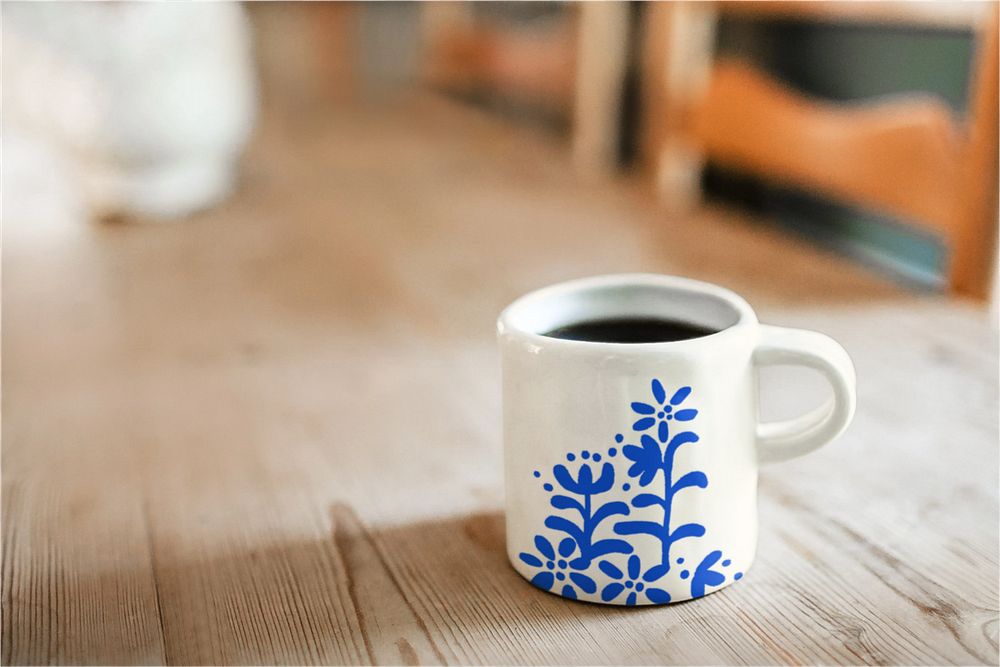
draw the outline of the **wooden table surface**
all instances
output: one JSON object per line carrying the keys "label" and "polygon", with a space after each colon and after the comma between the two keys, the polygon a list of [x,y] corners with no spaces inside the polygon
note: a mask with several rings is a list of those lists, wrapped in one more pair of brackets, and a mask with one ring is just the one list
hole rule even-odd
{"label": "wooden table surface", "polygon": [[[50,201],[50,183],[5,180],[3,266],[3,663],[747,663],[996,664],[998,656],[997,340],[984,312],[961,302],[908,295],[850,264],[732,214],[709,209],[682,220],[669,220],[636,185],[573,178],[559,145],[444,102],[417,99],[392,112],[349,112],[294,122],[268,116],[251,149],[242,190],[224,206],[179,225],[87,224]],[[766,322],[821,329],[842,341],[857,361],[859,412],[847,435],[813,455],[761,470],[761,533],[757,563],[741,583],[695,602],[659,608],[626,609],[576,603],[538,591],[517,576],[505,560],[498,367],[493,318],[508,301],[531,288],[575,276],[635,270],[682,274],[719,282],[745,294]],[[763,377],[766,416],[787,416],[822,399],[823,385],[808,373],[772,371]]]}

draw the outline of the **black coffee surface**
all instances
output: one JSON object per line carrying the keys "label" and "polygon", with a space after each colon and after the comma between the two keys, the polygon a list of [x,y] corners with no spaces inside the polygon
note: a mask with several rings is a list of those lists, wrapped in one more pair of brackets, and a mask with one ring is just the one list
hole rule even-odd
{"label": "black coffee surface", "polygon": [[594,342],[619,343],[648,343],[682,341],[709,335],[718,331],[682,321],[657,318],[639,317],[611,318],[578,322],[549,331],[544,335],[555,338]]}

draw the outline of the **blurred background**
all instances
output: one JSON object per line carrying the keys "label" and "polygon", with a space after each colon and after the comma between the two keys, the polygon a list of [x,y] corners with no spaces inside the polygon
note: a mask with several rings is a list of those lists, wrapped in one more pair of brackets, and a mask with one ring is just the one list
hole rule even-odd
{"label": "blurred background", "polygon": [[[453,108],[474,109],[517,134],[562,147],[576,175],[627,179],[663,208],[665,219],[689,214],[705,202],[717,202],[840,254],[906,287],[989,298],[996,264],[996,6],[991,2],[549,3],[413,3],[391,2],[190,7],[115,5],[37,7],[12,3],[5,12],[5,163],[7,224],[18,225],[22,207],[61,208],[80,219],[179,219],[224,201],[243,184],[249,184],[268,157],[264,149],[242,155],[251,138],[259,146],[268,132],[310,133],[350,108],[401,110],[418,98]],[[39,182],[60,188],[56,197]]]}

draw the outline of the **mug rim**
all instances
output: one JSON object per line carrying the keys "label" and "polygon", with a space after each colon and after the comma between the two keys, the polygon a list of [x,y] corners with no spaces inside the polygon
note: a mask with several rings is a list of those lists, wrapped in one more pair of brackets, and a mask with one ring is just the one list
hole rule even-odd
{"label": "mug rim", "polygon": [[[573,279],[546,286],[524,294],[508,305],[500,314],[497,321],[497,332],[500,337],[517,336],[538,345],[557,346],[582,349],[621,350],[646,350],[698,345],[705,341],[716,342],[758,322],[755,312],[745,299],[731,290],[716,284],[680,276],[649,273],[624,273],[602,275]],[[682,340],[639,343],[627,343],[580,340],[552,337],[517,323],[518,315],[538,301],[578,293],[614,287],[650,287],[682,292],[723,302],[736,313],[736,321],[710,334]]]}

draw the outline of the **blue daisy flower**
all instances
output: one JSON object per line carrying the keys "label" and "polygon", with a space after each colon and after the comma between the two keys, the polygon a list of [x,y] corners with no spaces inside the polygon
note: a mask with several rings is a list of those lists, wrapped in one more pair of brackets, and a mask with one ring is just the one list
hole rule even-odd
{"label": "blue daisy flower", "polygon": [[530,580],[533,585],[541,589],[554,592],[554,588],[561,586],[560,594],[565,597],[574,599],[578,597],[576,587],[588,594],[596,593],[597,586],[593,579],[577,570],[587,567],[578,559],[571,559],[577,545],[573,539],[565,538],[558,544],[558,553],[550,541],[541,535],[537,535],[534,540],[538,555],[526,552],[519,553],[519,559],[529,566],[543,569]]}
{"label": "blue daisy flower", "polygon": [[651,386],[654,403],[632,402],[631,409],[640,417],[633,423],[633,431],[644,431],[657,425],[657,434],[660,442],[666,442],[669,434],[668,422],[673,420],[682,421],[689,421],[695,418],[699,412],[694,408],[677,409],[691,392],[691,386],[685,386],[677,389],[668,402],[662,383],[657,379],[652,379]]}
{"label": "blue daisy flower", "polygon": [[620,596],[624,591],[628,591],[625,602],[626,606],[634,606],[640,593],[644,594],[648,600],[656,604],[662,604],[670,602],[670,596],[665,590],[647,585],[661,577],[665,570],[661,567],[653,567],[646,571],[640,579],[641,564],[638,555],[631,555],[627,563],[627,573],[623,573],[619,568],[609,561],[602,561],[597,565],[607,576],[615,580],[604,587],[601,592],[601,599],[606,602],[611,602]]}

